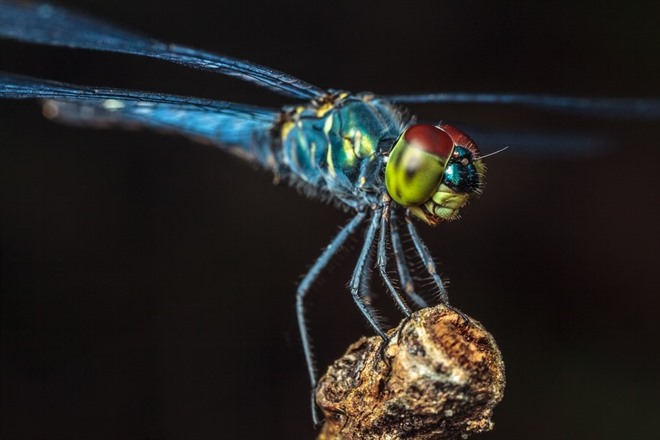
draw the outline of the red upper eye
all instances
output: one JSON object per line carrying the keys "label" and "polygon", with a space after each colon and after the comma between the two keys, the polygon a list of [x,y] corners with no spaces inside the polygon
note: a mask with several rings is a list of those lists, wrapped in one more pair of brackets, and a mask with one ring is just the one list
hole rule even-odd
{"label": "red upper eye", "polygon": [[413,145],[419,149],[436,156],[448,159],[454,147],[454,142],[449,134],[445,130],[438,127],[426,124],[417,124],[408,128],[404,135],[404,139],[409,145]]}
{"label": "red upper eye", "polygon": [[479,150],[475,143],[469,136],[459,129],[451,125],[446,124],[442,124],[437,128],[443,131],[452,139],[452,144],[463,147],[472,152],[474,158],[479,157]]}

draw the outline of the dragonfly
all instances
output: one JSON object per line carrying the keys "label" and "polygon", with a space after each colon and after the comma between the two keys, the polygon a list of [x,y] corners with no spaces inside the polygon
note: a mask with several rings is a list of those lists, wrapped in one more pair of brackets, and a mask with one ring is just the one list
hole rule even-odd
{"label": "dragonfly", "polygon": [[[298,285],[295,298],[298,326],[312,391],[312,413],[315,424],[320,422],[313,396],[317,375],[305,313],[306,297],[328,264],[351,236],[364,234],[348,287],[352,299],[374,332],[387,342],[388,336],[370,301],[372,269],[380,276],[389,295],[406,318],[415,310],[429,306],[428,295],[420,294],[402,236],[409,235],[414,252],[437,293],[434,301],[450,306],[447,290],[429,250],[415,228],[414,218],[432,226],[458,218],[462,209],[483,190],[485,179],[484,157],[471,137],[453,124],[419,122],[400,106],[407,104],[465,103],[530,107],[542,110],[601,117],[660,119],[660,99],[604,99],[541,95],[473,93],[438,93],[389,96],[321,88],[277,70],[251,62],[152,39],[55,5],[9,0],[0,0],[0,37],[33,44],[119,53],[167,61],[196,69],[234,77],[290,98],[293,104],[278,109],[222,101],[160,93],[76,85],[0,72],[0,98],[41,100],[45,116],[60,122],[91,127],[141,127],[180,134],[193,140],[210,144],[274,173],[276,180],[287,182],[307,196],[329,202],[353,215],[328,244]],[[393,275],[388,269],[391,263],[396,268]],[[538,139],[529,139],[530,148]]]}

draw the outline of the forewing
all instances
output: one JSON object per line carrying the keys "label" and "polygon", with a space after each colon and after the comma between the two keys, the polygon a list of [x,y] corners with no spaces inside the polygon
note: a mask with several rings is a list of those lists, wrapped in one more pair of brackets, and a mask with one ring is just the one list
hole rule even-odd
{"label": "forewing", "polygon": [[165,60],[197,69],[211,71],[235,77],[259,85],[288,96],[304,99],[312,99],[324,95],[324,90],[282,72],[250,62],[197,50],[182,46],[167,44],[108,24],[52,5],[10,0],[0,0],[0,37],[38,44],[130,54]]}
{"label": "forewing", "polygon": [[409,94],[384,96],[387,100],[400,104],[476,104],[489,105],[520,106],[561,113],[591,117],[622,119],[644,119],[649,120],[660,119],[660,99],[626,98],[586,98],[562,96],[523,94],[458,93],[457,93],[432,93],[428,94]]}

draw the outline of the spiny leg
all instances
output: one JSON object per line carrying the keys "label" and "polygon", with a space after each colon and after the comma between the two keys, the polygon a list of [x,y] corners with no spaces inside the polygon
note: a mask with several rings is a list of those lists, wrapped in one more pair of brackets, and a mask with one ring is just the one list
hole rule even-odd
{"label": "spiny leg", "polygon": [[431,275],[439,289],[440,293],[440,299],[443,304],[461,316],[466,321],[470,321],[470,318],[458,309],[450,305],[449,302],[448,295],[443,282],[437,271],[436,266],[430,253],[427,247],[417,232],[408,213],[406,215],[406,221],[409,233],[413,241],[415,247],[428,273]]}
{"label": "spiny leg", "polygon": [[315,401],[315,389],[317,381],[316,372],[308,330],[305,319],[304,302],[305,297],[309,290],[324,268],[341,247],[349,236],[357,229],[365,217],[367,212],[358,212],[358,214],[345,226],[339,232],[321,254],[302,280],[297,290],[296,301],[296,305],[297,319],[305,358],[308,370],[312,391],[311,400],[313,421],[315,425],[319,424],[320,420]]}
{"label": "spiny leg", "polygon": [[402,287],[405,294],[412,301],[420,308],[424,308],[429,307],[427,303],[421,296],[416,293],[413,281],[406,260],[398,228],[398,218],[396,214],[395,209],[391,209],[389,221],[390,221],[390,232],[393,250]]}
{"label": "spiny leg", "polygon": [[432,257],[427,247],[422,240],[413,224],[409,214],[407,214],[405,219],[409,233],[419,256],[427,271],[433,279],[439,290],[440,301],[444,304],[449,304],[448,294],[441,278],[437,272],[437,269]]}
{"label": "spiny leg", "polygon": [[387,234],[389,219],[390,204],[388,202],[385,206],[381,216],[380,231],[377,253],[377,261],[376,265],[385,284],[390,294],[395,301],[399,308],[405,315],[406,317],[410,317],[412,312],[401,296],[395,288],[387,271],[387,252],[386,248]]}
{"label": "spiny leg", "polygon": [[383,210],[377,209],[374,213],[369,226],[366,232],[365,239],[352,276],[349,285],[350,290],[354,301],[363,315],[377,334],[384,340],[387,341],[388,337],[377,320],[373,311],[370,307],[364,300],[366,285],[365,287],[364,278],[369,268],[367,264],[376,233],[379,227],[380,217]]}

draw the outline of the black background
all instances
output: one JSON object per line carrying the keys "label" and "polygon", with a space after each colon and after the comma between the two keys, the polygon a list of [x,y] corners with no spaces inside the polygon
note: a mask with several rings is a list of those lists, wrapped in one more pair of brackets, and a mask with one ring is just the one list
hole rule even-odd
{"label": "black background", "polygon": [[[45,121],[35,103],[0,102],[1,398],[0,433],[3,439],[116,438],[312,438],[307,378],[295,322],[294,290],[301,275],[348,216],[327,205],[312,201],[217,150],[149,132],[101,131],[68,128]],[[461,221],[420,230],[450,283],[452,303],[482,322],[494,334],[505,356],[508,383],[505,398],[495,411],[496,428],[483,439],[658,438],[658,305],[658,124],[560,116],[526,110],[468,106],[416,106],[419,116],[509,131],[598,132],[617,146],[597,153],[565,154],[556,149],[540,154],[513,148],[489,159],[488,186],[482,198],[467,208]],[[660,96],[660,8],[631,2],[440,2],[269,2],[189,0],[178,2],[67,1],[68,5],[159,38],[244,58],[283,70],[320,86],[387,93],[437,91],[512,91],[594,96]],[[0,43],[0,69],[76,83],[146,89],[273,106],[290,102],[269,92],[234,80],[133,57]],[[325,366],[368,329],[344,289],[356,249],[335,264],[315,292],[309,312],[320,365]],[[507,144],[481,146],[485,154]]]}

